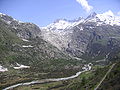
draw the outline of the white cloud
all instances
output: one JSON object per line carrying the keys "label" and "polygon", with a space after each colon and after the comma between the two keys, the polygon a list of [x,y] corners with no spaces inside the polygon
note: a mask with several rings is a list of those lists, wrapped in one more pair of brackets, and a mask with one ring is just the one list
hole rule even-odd
{"label": "white cloud", "polygon": [[117,14],[120,16],[120,10]]}
{"label": "white cloud", "polygon": [[86,11],[87,12],[88,12],[94,8],[88,4],[87,0],[76,0],[78,3],[82,5],[82,6]]}

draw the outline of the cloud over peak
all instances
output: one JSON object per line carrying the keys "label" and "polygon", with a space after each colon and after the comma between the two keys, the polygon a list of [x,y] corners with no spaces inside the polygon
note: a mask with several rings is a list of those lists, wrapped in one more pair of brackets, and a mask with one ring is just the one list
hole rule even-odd
{"label": "cloud over peak", "polygon": [[81,6],[87,11],[85,12],[89,12],[94,8],[88,4],[87,0],[76,0],[80,5],[81,3]]}

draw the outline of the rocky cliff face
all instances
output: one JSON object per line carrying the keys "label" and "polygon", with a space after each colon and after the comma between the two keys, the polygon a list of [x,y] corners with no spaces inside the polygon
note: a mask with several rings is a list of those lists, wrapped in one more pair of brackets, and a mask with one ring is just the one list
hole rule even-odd
{"label": "rocky cliff face", "polygon": [[[82,23],[75,27],[73,27],[73,31],[71,39],[71,43],[70,41],[68,44],[69,47],[65,50],[75,56],[80,57],[81,57],[81,55],[85,57],[88,56],[86,59],[94,59],[96,57],[100,57],[95,59],[101,59],[106,57],[106,55],[108,55],[119,50],[120,48],[120,44],[119,46],[120,40],[120,26],[103,25],[97,26],[96,27],[96,23],[90,22],[86,22],[88,23]],[[80,29],[78,29],[82,27],[83,28],[82,32]]]}
{"label": "rocky cliff face", "polygon": [[[102,59],[104,58],[111,53],[116,52],[117,49],[119,49],[119,42],[120,34],[119,36],[120,30],[120,17],[118,16],[116,16],[110,11],[107,12],[102,14],[96,14],[95,12],[91,14],[85,19],[80,19],[77,21],[71,23],[78,23],[76,24],[68,24],[70,23],[69,20],[61,21],[65,23],[65,25],[67,27],[59,29],[59,27],[57,29],[57,24],[59,26],[64,26],[64,24],[61,24],[60,19],[59,21],[54,23],[54,24],[55,25],[51,24],[44,28],[42,28],[42,32],[44,32],[44,34],[42,34],[44,39],[45,40],[58,48],[64,52],[66,52],[71,55],[75,57],[79,57],[86,59]],[[54,30],[50,28],[47,27],[56,27]],[[86,57],[87,55],[87,58],[83,58]],[[112,42],[112,44],[109,43]]]}

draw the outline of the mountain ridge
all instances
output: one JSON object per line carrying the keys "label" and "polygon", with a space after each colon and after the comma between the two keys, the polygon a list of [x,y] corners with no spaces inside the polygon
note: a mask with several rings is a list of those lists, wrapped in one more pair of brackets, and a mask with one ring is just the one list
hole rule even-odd
{"label": "mountain ridge", "polygon": [[[59,19],[51,24],[50,24],[45,27],[39,27],[36,25],[32,23],[25,23],[17,20],[9,16],[4,14],[0,14],[1,17],[0,18],[7,23],[10,27],[14,28],[14,32],[18,31],[16,32],[17,36],[22,38],[23,39],[27,39],[25,40],[32,38],[39,37],[48,42],[59,49],[61,51],[70,55],[70,56],[72,55],[74,57],[80,57],[87,52],[89,52],[88,49],[92,44],[90,46],[90,37],[95,35],[96,32],[97,34],[101,30],[95,30],[97,29],[101,29],[105,32],[103,27],[107,28],[105,29],[109,29],[112,27],[112,28],[117,30],[118,31],[113,30],[113,31],[110,30],[110,34],[115,33],[119,31],[119,21],[120,17],[116,16],[109,10],[109,11],[102,14],[97,14],[94,12],[89,15],[86,19],[80,18],[73,20]],[[100,37],[104,37],[105,41],[103,40],[104,42],[109,41],[107,37],[108,36],[110,37],[114,37],[114,34],[113,36],[109,35],[107,33],[103,36],[99,36],[99,33],[98,36],[95,38]],[[105,20],[108,19],[108,21]],[[119,36],[120,35],[116,36],[119,37]],[[115,21],[118,20],[117,22]],[[107,36],[105,36],[106,34]],[[115,19],[116,18],[118,19]],[[114,23],[115,22],[117,23]]]}
{"label": "mountain ridge", "polygon": [[[55,22],[49,25],[47,25],[51,28],[45,27],[40,27],[32,23],[27,23],[21,22],[9,16],[4,14],[0,14],[0,69],[0,88],[5,88],[3,87],[9,86],[16,83],[29,81],[47,78],[56,77],[64,77],[72,75],[78,71],[82,70],[82,66],[89,63],[93,63],[93,65],[103,65],[101,66],[107,65],[112,62],[115,62],[118,58],[119,60],[120,48],[120,33],[119,18],[117,17],[119,19],[113,19],[114,16],[113,16],[111,12],[108,12],[111,14],[96,14],[94,13],[87,17],[86,19],[80,18],[80,21],[75,20],[75,22],[71,22],[62,20],[58,20],[58,22]],[[115,22],[115,20],[118,20],[117,24],[113,22]],[[107,16],[108,21],[104,20]],[[100,17],[103,17],[101,20],[100,21]],[[103,16],[106,16],[105,18]]]}
{"label": "mountain ridge", "polygon": [[[90,46],[91,40],[89,39],[93,39],[90,37],[94,37],[95,33],[99,35],[95,38],[100,38],[104,37],[104,39],[100,41],[106,42],[106,44],[108,40],[109,41],[110,38],[107,37],[114,37],[115,33],[119,38],[119,34],[118,36],[119,30],[119,20],[118,16],[114,16],[114,14],[110,11],[109,11],[102,14],[97,14],[94,12],[89,15],[86,19],[82,19],[82,22],[80,19],[80,23],[78,20],[78,24],[69,27],[69,24],[67,27],[69,28],[58,29],[60,28],[55,28],[52,30],[51,28],[47,28],[47,27],[42,29],[43,35],[42,33],[44,40],[45,40],[55,46],[59,49],[63,51],[68,53],[69,54],[76,57],[81,57],[81,55],[85,54],[89,50],[87,50]],[[114,17],[118,18],[117,24],[116,21],[112,18]],[[104,20],[105,18],[109,20],[108,21]],[[102,18],[103,16],[103,20],[99,20]],[[49,24],[52,25],[53,25],[54,28],[54,24]],[[60,24],[61,26],[65,24]],[[111,29],[113,30],[109,30],[109,29],[113,28]],[[58,21],[57,24],[59,24]],[[98,34],[102,33],[101,34],[101,35]],[[55,27],[57,27],[56,25]],[[107,30],[105,30],[106,28]],[[92,55],[91,57],[93,57]]]}

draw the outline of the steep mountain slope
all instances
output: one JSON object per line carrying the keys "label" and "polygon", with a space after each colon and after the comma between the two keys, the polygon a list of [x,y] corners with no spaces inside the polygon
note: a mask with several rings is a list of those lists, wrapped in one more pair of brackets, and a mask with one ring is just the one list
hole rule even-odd
{"label": "steep mountain slope", "polygon": [[50,24],[45,27],[41,27],[41,31],[42,33],[43,39],[49,42],[53,45],[57,47],[58,49],[62,50],[67,47],[68,42],[71,40],[71,36],[70,38],[72,31],[66,29],[68,29],[72,28],[72,27],[77,25],[84,20],[82,18],[78,18],[78,19],[73,20],[59,19],[54,22],[55,23]]}
{"label": "steep mountain slope", "polygon": [[98,89],[99,90],[103,90],[103,89],[107,90],[111,90],[109,89],[114,90],[119,90],[120,88],[120,76],[119,78],[120,74],[120,62],[118,62],[115,66],[110,73],[106,78],[104,81]]}
{"label": "steep mountain slope", "polygon": [[8,24],[7,27],[11,27],[12,28],[12,32],[16,33],[18,37],[24,38],[25,39],[34,38],[41,35],[41,31],[39,27],[36,25],[32,23],[26,23],[19,21],[15,19],[10,16],[4,14],[0,14],[0,19],[6,23]]}
{"label": "steep mountain slope", "polygon": [[[57,47],[58,49],[63,51],[75,57],[82,58],[88,60],[88,59],[90,60],[94,59],[95,60],[103,60],[108,57],[119,51],[120,45],[119,47],[120,39],[120,34],[119,36],[120,30],[120,17],[113,14],[112,11],[109,11],[102,14],[96,14],[95,12],[91,14],[85,19],[78,19],[77,24],[67,24],[70,23],[64,20],[58,20],[58,21],[47,26],[48,27],[41,28],[43,39],[49,42],[53,45]],[[66,25],[65,26],[65,27],[62,26]],[[72,22],[75,23],[77,22]]]}
{"label": "steep mountain slope", "polygon": [[[71,47],[75,49],[76,47],[76,51],[74,53],[79,57],[81,53],[79,53],[79,51],[82,52],[83,57],[85,57],[87,59],[92,59],[101,60],[105,58],[114,54],[114,53],[119,51],[120,47],[119,42],[120,44],[120,38],[119,40],[120,36],[119,34],[120,32],[120,27],[118,24],[117,26],[118,22],[117,24],[113,25],[113,23],[111,26],[111,23],[109,24],[104,21],[102,21],[95,17],[99,16],[99,14],[97,14],[94,13],[88,17],[87,18],[84,22],[75,27],[73,27],[73,32],[72,39],[70,44],[72,44]],[[112,22],[111,16],[105,14],[110,13],[110,11],[106,13],[102,15],[101,13],[100,16],[101,14],[101,18],[106,16],[107,17],[106,20],[109,17],[110,22]],[[82,27],[83,28],[82,32],[80,29],[78,29]],[[101,24],[99,23],[102,22]],[[93,20],[95,21],[92,21]],[[86,57],[87,56],[89,57]]]}
{"label": "steep mountain slope", "polygon": [[[84,29],[85,30],[81,31],[75,27],[73,32],[72,39],[69,46],[71,47],[67,49],[70,50],[74,53],[72,54],[74,54],[78,56],[78,58],[81,54],[82,51],[82,55],[85,55],[85,58],[88,54],[88,58],[86,59],[91,59],[96,57],[99,56],[104,56],[104,57],[109,54],[114,52],[118,51],[120,47],[119,45],[120,41],[120,37],[119,32],[120,34],[120,28],[119,26],[115,26],[107,25],[97,26],[90,22],[91,23],[81,24],[77,26],[79,27],[83,27]],[[98,58],[98,60],[101,59],[103,58]],[[71,50],[75,49],[74,50],[74,51]],[[73,49],[70,48],[72,47]]]}
{"label": "steep mountain slope", "polygon": [[[1,29],[1,45],[6,45],[8,44],[8,48],[12,51],[17,53],[18,52],[24,55],[25,55],[24,53],[28,54],[29,52],[31,55],[36,52],[37,55],[38,53],[39,57],[41,56],[40,60],[41,59],[56,58],[61,58],[68,57],[66,56],[60,51],[55,47],[45,41],[39,37],[37,37],[37,36],[33,30],[37,31],[35,30],[37,29],[33,29],[36,28],[36,27],[32,25],[27,23],[23,23],[23,26],[19,26],[18,24],[17,29],[11,28],[11,25],[7,24],[3,21],[1,19],[0,23],[1,27],[0,31]],[[33,26],[35,28],[30,28]],[[14,26],[13,23],[12,25]],[[7,46],[3,46],[6,47],[7,47]],[[33,48],[33,52],[32,50]],[[40,29],[39,30],[40,32]],[[57,52],[59,53],[56,53]]]}
{"label": "steep mountain slope", "polygon": [[[14,20],[8,20],[12,23],[7,23],[8,18],[11,18],[10,17],[6,15],[2,16],[1,18],[0,16],[0,78],[1,76],[0,83],[0,88],[3,87],[16,83],[39,78],[39,79],[49,77],[54,77],[52,76],[58,77],[66,75],[70,75],[74,73],[80,69],[82,65],[81,62],[81,61],[74,60],[66,54],[61,51],[57,48],[51,44],[47,42],[41,38],[41,30],[36,25],[29,23],[25,23]],[[65,70],[74,70],[73,72],[66,74],[64,74]],[[73,67],[75,66],[80,66],[77,68]],[[7,19],[5,20],[6,19],[2,17],[6,17]]]}

